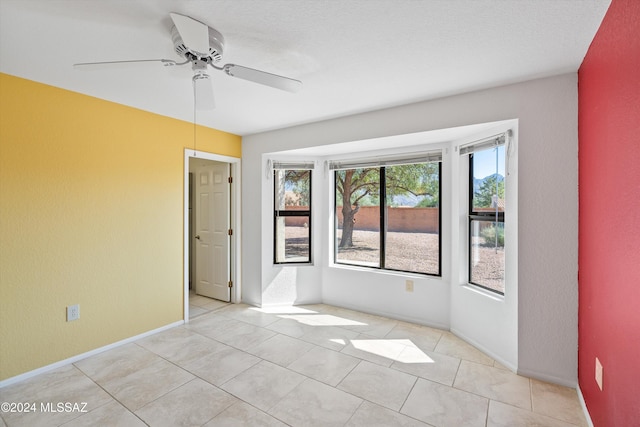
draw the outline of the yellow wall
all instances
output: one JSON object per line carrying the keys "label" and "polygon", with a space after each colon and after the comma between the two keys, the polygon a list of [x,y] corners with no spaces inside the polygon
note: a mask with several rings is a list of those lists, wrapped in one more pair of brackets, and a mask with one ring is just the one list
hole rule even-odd
{"label": "yellow wall", "polygon": [[[183,175],[184,147],[193,147],[193,124],[173,119],[0,73],[0,379],[5,379],[180,320],[183,316]],[[241,137],[207,128],[199,127],[197,149],[235,157],[241,156]],[[66,323],[66,305],[80,304],[80,320]]]}

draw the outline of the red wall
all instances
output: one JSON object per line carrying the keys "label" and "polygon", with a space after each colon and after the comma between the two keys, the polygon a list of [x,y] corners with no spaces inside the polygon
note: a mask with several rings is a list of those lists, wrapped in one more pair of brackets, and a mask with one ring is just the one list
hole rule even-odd
{"label": "red wall", "polygon": [[[579,96],[579,385],[595,427],[640,426],[640,0],[613,0],[578,72]],[[594,378],[596,356],[604,367],[603,391],[599,390]]]}

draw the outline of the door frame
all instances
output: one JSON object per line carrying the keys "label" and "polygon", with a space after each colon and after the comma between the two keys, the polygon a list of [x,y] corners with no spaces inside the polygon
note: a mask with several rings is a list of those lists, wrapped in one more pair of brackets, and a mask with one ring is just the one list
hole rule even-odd
{"label": "door frame", "polygon": [[189,264],[190,260],[189,209],[189,174],[190,170],[189,159],[194,158],[209,160],[230,164],[233,181],[230,204],[231,211],[230,224],[233,233],[230,238],[230,256],[231,262],[230,273],[233,284],[230,294],[231,303],[239,303],[241,299],[241,231],[240,227],[241,221],[241,158],[232,157],[184,148],[183,207],[183,280],[184,322],[189,323]]}

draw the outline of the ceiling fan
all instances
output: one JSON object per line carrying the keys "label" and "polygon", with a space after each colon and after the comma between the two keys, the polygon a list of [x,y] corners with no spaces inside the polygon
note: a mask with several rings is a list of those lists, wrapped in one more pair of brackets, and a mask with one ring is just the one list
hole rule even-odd
{"label": "ceiling fan", "polygon": [[209,66],[230,76],[246,80],[293,93],[299,91],[302,86],[302,82],[298,80],[234,64],[217,65],[222,59],[225,41],[223,35],[214,29],[199,21],[188,16],[175,13],[169,13],[174,25],[171,29],[171,35],[176,53],[186,60],[180,63],[170,59],[154,59],[77,63],[73,67],[80,68],[117,64],[158,62],[166,66],[180,66],[191,63],[194,72],[193,81],[196,108],[200,110],[209,110],[215,107],[212,84],[208,71]]}

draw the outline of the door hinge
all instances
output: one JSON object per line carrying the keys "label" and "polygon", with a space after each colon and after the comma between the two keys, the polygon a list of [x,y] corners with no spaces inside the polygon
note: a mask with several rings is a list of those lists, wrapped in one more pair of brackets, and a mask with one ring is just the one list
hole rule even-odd
{"label": "door hinge", "polygon": [[228,177],[228,182],[229,184],[233,183],[233,179],[232,177]]}
{"label": "door hinge", "polygon": [[228,230],[228,234],[229,236],[233,235],[233,230],[231,229]]}
{"label": "door hinge", "polygon": [[233,282],[231,281],[228,282],[228,287],[231,288],[233,287]]}

